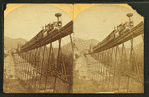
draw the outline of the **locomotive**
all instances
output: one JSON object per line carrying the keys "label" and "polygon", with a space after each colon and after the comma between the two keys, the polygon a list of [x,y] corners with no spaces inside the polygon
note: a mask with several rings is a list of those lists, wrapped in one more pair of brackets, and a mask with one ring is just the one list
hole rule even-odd
{"label": "locomotive", "polygon": [[129,13],[125,16],[129,17],[129,21],[124,23],[122,23],[116,27],[116,30],[114,26],[114,29],[104,40],[97,44],[97,46],[93,47],[93,51],[97,50],[97,49],[102,47],[106,45],[108,43],[112,41],[116,38],[122,35],[126,32],[133,28],[134,26],[133,17],[132,19],[133,14],[131,13]]}
{"label": "locomotive", "polygon": [[46,24],[48,25],[44,25],[46,26],[41,28],[43,29],[34,37],[24,45],[21,47],[21,50],[23,50],[35,44],[38,45],[40,45],[40,41],[44,38],[50,35],[54,34],[55,31],[59,30],[62,26],[62,20],[61,15],[63,14],[59,13],[56,13],[55,16],[56,16],[58,20],[52,23]]}

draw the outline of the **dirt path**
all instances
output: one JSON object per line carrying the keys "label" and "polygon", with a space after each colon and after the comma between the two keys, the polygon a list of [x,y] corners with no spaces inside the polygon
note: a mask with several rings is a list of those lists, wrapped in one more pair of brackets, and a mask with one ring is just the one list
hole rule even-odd
{"label": "dirt path", "polygon": [[4,67],[3,82],[3,92],[6,93],[27,93],[27,90],[21,85],[20,81],[16,78],[15,77],[15,68],[11,54],[9,54],[4,60]]}
{"label": "dirt path", "polygon": [[[100,90],[100,85],[99,85],[91,80],[90,79],[87,72],[88,71],[87,64],[88,64],[85,58],[85,56],[81,55],[80,56],[77,60],[76,58],[75,65],[75,67],[73,68],[75,68],[73,73],[74,77],[73,82],[73,93],[96,93],[100,91],[99,88]],[[97,60],[93,60],[91,61],[95,61]]]}
{"label": "dirt path", "polygon": [[4,68],[6,71],[7,76],[6,74],[7,79],[9,77],[11,77],[11,79],[15,79],[15,68],[14,63],[12,57],[12,55],[10,53],[4,60]]}
{"label": "dirt path", "polygon": [[86,60],[85,59],[83,55],[82,55],[76,60],[75,64],[76,63],[75,67],[75,71],[78,71],[79,79],[83,78],[88,79],[87,66]]}

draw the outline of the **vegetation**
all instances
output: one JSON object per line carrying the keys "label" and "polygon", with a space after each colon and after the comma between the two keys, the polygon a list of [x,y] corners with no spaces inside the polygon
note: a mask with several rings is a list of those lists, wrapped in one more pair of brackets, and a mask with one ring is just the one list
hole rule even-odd
{"label": "vegetation", "polygon": [[[130,57],[130,48],[125,48],[126,50],[126,54],[123,53],[123,57],[122,58],[121,51],[122,53],[122,48],[119,47],[119,52],[121,52],[117,54],[117,60],[115,60],[115,56],[113,55],[112,54],[112,58],[107,58],[109,57],[105,54],[101,56],[103,57],[99,57],[99,53],[91,54],[92,57],[100,63],[104,65],[107,68],[111,68],[111,71],[112,73],[113,71],[115,75],[112,74],[111,78],[105,75],[105,79],[104,82],[107,81],[107,83],[103,85],[101,85],[102,87],[98,89],[102,91],[103,90],[107,91],[109,88],[107,87],[108,83],[110,86],[110,84],[115,85],[110,87],[114,89],[111,91],[118,92],[118,83],[120,83],[120,93],[124,93],[127,92],[127,86],[129,85],[128,92],[131,93],[143,93],[144,87],[143,81],[144,71],[143,67],[144,62],[143,53],[143,46],[139,44],[137,47],[135,47],[134,46],[134,51],[133,56]],[[93,83],[97,83],[98,82],[99,84],[102,83],[102,80],[98,81],[94,79],[93,78]],[[114,84],[112,83],[113,79],[114,76]],[[115,67],[115,72],[114,72],[114,68],[112,67]],[[90,74],[94,76],[96,75],[94,74]],[[118,75],[120,78],[120,79],[117,77]],[[128,82],[128,77],[129,79],[129,84]],[[136,48],[137,48],[137,50],[135,50]],[[131,57],[131,62],[130,60]],[[116,65],[115,63],[116,61]],[[91,71],[90,73],[92,73]],[[93,64],[92,65],[93,67]],[[101,89],[102,88],[104,89]]]}
{"label": "vegetation", "polygon": [[[73,61],[73,57],[72,52],[68,54],[61,53],[58,59],[57,57],[58,53],[58,49],[56,48],[52,49],[55,51],[51,52],[51,56],[49,58],[49,49],[48,47],[45,51],[44,56],[44,60],[43,57],[43,49],[41,49],[40,54],[38,51],[36,55],[35,56],[35,51],[33,55],[33,51],[31,56],[30,58],[30,53],[26,53],[26,55],[24,55],[20,53],[19,56],[21,57],[29,63],[35,68],[39,70],[40,72],[42,69],[42,74],[43,76],[52,77],[52,79],[50,78],[51,80],[56,77],[55,74],[56,73],[62,78],[60,82],[59,78],[57,78],[57,82],[56,83],[60,85],[56,85],[57,87],[62,86],[65,86],[63,87],[59,88],[61,89],[56,91],[58,92],[62,92],[62,89],[63,91],[64,92],[68,92],[67,89],[70,88],[72,92],[72,88],[69,87],[68,88],[69,84],[72,85],[72,71]],[[45,83],[45,77],[43,77],[42,80],[44,80],[43,83]],[[68,80],[68,83],[65,83],[65,80]],[[36,76],[37,79],[40,76]],[[64,88],[65,87],[66,89],[65,90],[61,88]],[[43,66],[42,68],[42,64],[43,62]],[[62,49],[63,51],[65,50],[63,49]],[[66,74],[66,78],[65,76]],[[52,84],[54,84],[53,82]],[[66,88],[65,85],[66,86],[67,86]]]}

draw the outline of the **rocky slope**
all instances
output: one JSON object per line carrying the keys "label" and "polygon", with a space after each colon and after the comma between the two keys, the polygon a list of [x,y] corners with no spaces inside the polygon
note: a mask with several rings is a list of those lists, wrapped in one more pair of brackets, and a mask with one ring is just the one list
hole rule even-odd
{"label": "rocky slope", "polygon": [[4,46],[7,48],[17,48],[18,43],[24,44],[28,41],[27,40],[20,38],[14,39],[4,36]]}

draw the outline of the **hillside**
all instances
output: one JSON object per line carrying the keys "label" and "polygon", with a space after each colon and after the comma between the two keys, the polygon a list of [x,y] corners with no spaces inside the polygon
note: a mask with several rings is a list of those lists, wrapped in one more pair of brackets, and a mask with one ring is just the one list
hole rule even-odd
{"label": "hillside", "polygon": [[[134,52],[135,58],[137,61],[138,63],[139,61],[141,65],[144,64],[142,63],[144,58],[143,59],[144,55],[144,52],[143,47],[144,49],[143,44],[144,43],[139,43],[139,44],[133,47],[134,48]],[[126,48],[125,46],[125,50],[123,52],[123,56],[125,56],[127,59],[127,61],[130,57],[131,48]],[[118,55],[117,60],[120,60],[122,52],[122,47],[119,47],[118,51],[117,52],[117,57]],[[95,54],[91,54],[92,57],[98,61],[99,61],[99,57],[98,53],[93,53]],[[115,55],[113,55],[113,59],[115,59]],[[114,49],[116,50],[116,46]],[[118,53],[119,52],[121,53]],[[113,54],[114,54],[114,53],[113,52]],[[124,55],[124,54],[125,54],[126,55]]]}
{"label": "hillside", "polygon": [[135,46],[135,53],[138,55],[142,55],[140,56],[144,55],[144,48],[143,50],[144,46],[143,43],[144,42],[140,43],[139,44]]}
{"label": "hillside", "polygon": [[[63,46],[61,48],[63,54],[68,55],[72,54],[72,52],[73,52],[71,43],[68,43]],[[58,53],[58,48],[53,48],[53,49],[55,56],[56,57]],[[49,47],[48,48],[49,50]]]}
{"label": "hillside", "polygon": [[[62,49],[62,52],[65,55],[69,56],[70,54],[72,54],[72,52],[73,50],[72,50],[72,47],[70,43],[68,43],[60,48]],[[58,48],[53,48],[53,53],[54,53],[56,59],[57,58],[58,52],[59,49]],[[46,56],[46,54],[49,54],[50,47],[47,47],[47,50],[45,51],[46,53],[45,53],[45,56]],[[41,52],[43,52],[44,48],[41,49]],[[48,51],[47,51],[48,50]]]}
{"label": "hillside", "polygon": [[[68,56],[71,54],[72,54],[73,50],[72,49],[71,43],[67,43],[67,44],[61,47],[62,51],[62,53]],[[53,48],[54,54],[55,54],[55,58],[57,58],[58,52],[58,48]]]}
{"label": "hillside", "polygon": [[72,49],[72,44],[70,43],[65,44],[67,45],[62,46],[62,52],[67,55],[68,55],[72,54],[73,50]]}
{"label": "hillside", "polygon": [[[24,44],[28,41],[26,40],[21,38],[13,39],[5,36],[4,39],[4,46],[7,48],[17,48],[17,44],[19,43]],[[63,46],[62,47],[62,52],[67,55],[70,55],[72,52],[72,48],[71,43],[69,43]],[[53,48],[55,54],[57,57],[58,49],[58,48]],[[49,50],[49,47],[48,48]]]}
{"label": "hillside", "polygon": [[[17,48],[17,44],[19,43],[24,44],[28,41],[26,40],[21,38],[13,39],[5,36],[4,39],[4,46],[7,48]],[[67,43],[66,45],[62,46],[62,52],[67,55],[70,55],[72,52],[72,47],[71,43]],[[58,52],[58,48],[54,48],[54,52],[56,53],[56,56]]]}
{"label": "hillside", "polygon": [[28,41],[27,40],[20,38],[14,39],[4,36],[4,46],[7,48],[17,48],[17,44],[19,43],[24,44]]}
{"label": "hillside", "polygon": [[74,40],[75,45],[77,46],[79,50],[88,50],[90,48],[90,44],[92,47],[97,45],[99,42],[98,40],[92,39],[86,40],[79,38],[75,37]]}

